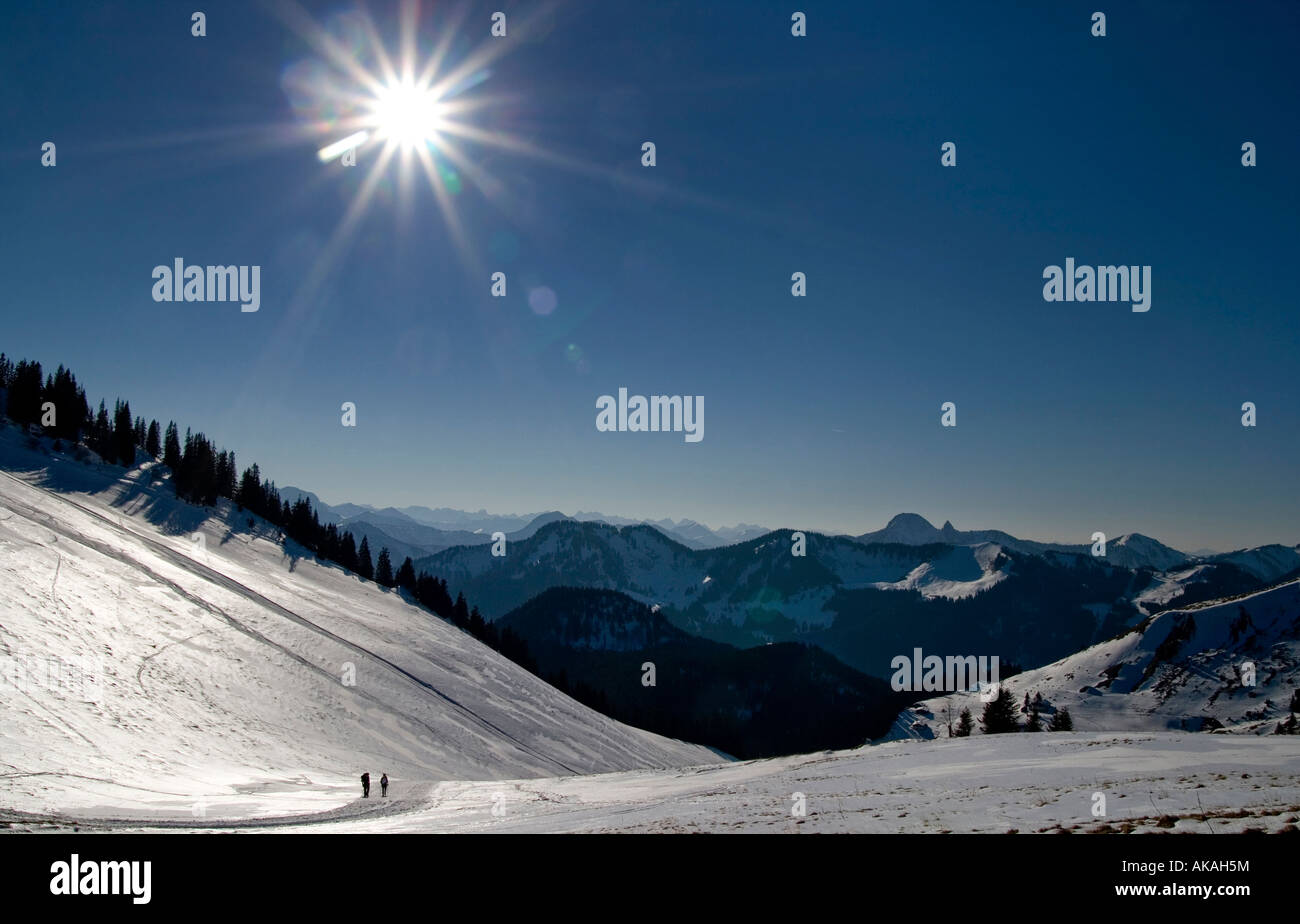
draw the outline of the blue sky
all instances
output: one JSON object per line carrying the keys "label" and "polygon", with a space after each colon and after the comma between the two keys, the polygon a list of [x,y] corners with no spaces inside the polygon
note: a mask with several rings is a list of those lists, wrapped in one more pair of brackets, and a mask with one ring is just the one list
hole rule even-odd
{"label": "blue sky", "polygon": [[[339,134],[308,135],[282,84],[318,56],[266,3],[210,4],[206,38],[190,36],[191,3],[50,3],[7,13],[0,90],[5,299],[0,350],[74,368],[94,397],[126,395],[136,412],[200,429],[276,479],[338,502],[442,505],[509,512],[559,509],[863,532],[905,509],[964,528],[1001,528],[1025,537],[1083,542],[1094,532],[1141,531],[1188,550],[1300,541],[1298,331],[1292,271],[1298,236],[1296,5],[1130,2],[1110,7],[1106,38],[1090,36],[1091,4],[969,4],[573,3],[491,40],[489,14],[504,8],[511,28],[535,16],[540,3],[423,4],[416,41],[422,56],[452,30],[447,68],[494,41],[509,44],[462,100],[480,103],[464,120],[556,155],[551,160],[462,140],[458,149],[497,186],[489,196],[462,170],[452,208],[477,267],[461,258],[429,183],[388,170],[364,217],[316,290],[303,288],[373,163],[321,164],[314,152]],[[261,310],[242,314],[236,304],[153,302],[151,269],[173,261],[261,265]],[[1152,265],[1152,310],[1134,314],[1125,303],[1045,303],[1042,269],[1065,261]],[[618,391],[704,396],[705,435],[597,432],[595,399]],[[368,7],[389,48],[397,48],[396,4]],[[557,309],[540,317],[527,298],[540,285],[556,292]],[[487,272],[508,273],[508,297],[491,298]],[[808,37],[790,36],[791,9],[808,13]],[[322,25],[346,4],[305,4]],[[357,403],[358,427],[340,426],[341,402]],[[1240,426],[1242,401],[1257,403],[1259,426]],[[942,402],[957,403],[958,427],[940,427]],[[1242,141],[1258,145],[1259,167],[1240,165]],[[808,274],[808,297],[790,296],[793,271]],[[939,166],[942,142],[957,143],[957,167]],[[639,166],[644,140],[657,144],[657,167]],[[57,142],[58,166],[39,165],[45,140]]]}

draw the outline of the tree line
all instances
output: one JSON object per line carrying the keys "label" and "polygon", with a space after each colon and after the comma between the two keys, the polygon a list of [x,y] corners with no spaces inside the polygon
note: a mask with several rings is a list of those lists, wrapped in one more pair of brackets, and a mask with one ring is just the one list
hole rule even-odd
{"label": "tree line", "polygon": [[[998,734],[1012,732],[1039,732],[1044,730],[1041,714],[1049,708],[1040,693],[1036,692],[1032,698],[1026,690],[1023,705],[1018,708],[1012,695],[1006,686],[999,684],[996,695],[984,705],[980,721],[983,734]],[[1072,717],[1066,707],[1052,710],[1051,718],[1046,724],[1046,731],[1073,731]],[[951,737],[969,737],[974,729],[974,720],[969,708],[964,708],[960,714],[956,726],[948,725]],[[1022,724],[1018,717],[1018,712],[1026,716]]]}
{"label": "tree line", "polygon": [[183,443],[174,420],[162,428],[158,421],[132,415],[129,402],[117,398],[111,416],[103,399],[93,413],[85,391],[71,371],[60,365],[55,373],[43,375],[42,364],[24,359],[16,363],[0,352],[0,412],[24,429],[39,428],[41,433],[55,439],[55,451],[62,451],[62,442],[91,450],[107,463],[131,467],[137,463],[140,454],[169,468],[176,497],[202,506],[215,506],[222,497],[279,528],[282,541],[292,540],[310,551],[318,559],[330,562],[382,587],[404,591],[424,608],[454,624],[529,671],[538,673],[523,639],[511,629],[499,630],[459,593],[453,602],[445,580],[422,571],[417,573],[409,556],[394,570],[388,548],[381,548],[376,560],[365,536],[358,545],[352,533],[332,523],[322,524],[310,500],[303,496],[292,504],[282,497],[273,480],[264,479],[256,463],[238,473],[235,453],[219,447],[205,435],[186,428]]}

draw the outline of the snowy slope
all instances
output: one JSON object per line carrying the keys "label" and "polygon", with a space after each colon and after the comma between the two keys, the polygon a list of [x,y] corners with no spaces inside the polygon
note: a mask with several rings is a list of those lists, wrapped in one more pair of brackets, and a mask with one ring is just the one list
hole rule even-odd
{"label": "snowy slope", "polygon": [[1227,553],[1213,557],[1215,561],[1225,561],[1235,565],[1263,580],[1273,582],[1300,568],[1300,546],[1294,547],[1274,544]]}
{"label": "snowy slope", "polygon": [[[546,776],[717,761],[716,753],[621,725],[580,705],[444,622],[390,592],[281,546],[267,525],[224,507],[207,511],[177,502],[152,463],[129,471],[33,454],[11,427],[0,431],[0,650],[6,669],[0,682],[0,806],[28,811],[92,811],[99,815],[188,815],[198,803],[228,816],[330,808],[356,798],[359,773],[425,780]],[[72,688],[51,681],[47,669],[98,662],[103,666],[97,682]]]}
{"label": "snowy slope", "polygon": [[[209,829],[302,832],[394,833],[398,832],[533,833],[560,832],[930,833],[947,832],[1229,832],[1294,830],[1300,818],[1300,752],[1294,738],[1202,735],[1183,733],[1113,735],[1059,733],[891,743],[852,750],[667,770],[645,770],[588,776],[487,782],[395,783],[387,804],[357,802],[311,820],[291,817],[230,825],[213,819]],[[51,830],[57,819],[14,818],[21,830]],[[82,830],[160,830],[152,826],[92,823]],[[1104,815],[1094,816],[1098,792],[1105,797]],[[797,794],[803,796],[803,816],[794,815]]]}
{"label": "snowy slope", "polygon": [[[1058,708],[1068,708],[1077,731],[1097,731],[1183,729],[1194,731],[1222,726],[1229,731],[1268,734],[1287,716],[1291,696],[1300,685],[1300,580],[1246,596],[1162,612],[1125,634],[1044,667],[1003,680],[1019,703],[1026,694],[1040,693],[1049,706],[1041,713],[1045,723]],[[954,718],[966,707],[978,721],[983,708],[978,693],[957,693],[923,700],[924,708],[907,710],[897,720],[889,738],[947,736],[947,709]],[[1254,665],[1254,685],[1249,684],[1248,665]]]}
{"label": "snowy slope", "polygon": [[942,555],[920,564],[898,582],[879,582],[871,585],[884,590],[916,590],[928,599],[938,597],[953,599],[967,598],[996,585],[1008,576],[1006,571],[997,569],[997,558],[1002,548],[993,542],[973,546],[955,546]]}

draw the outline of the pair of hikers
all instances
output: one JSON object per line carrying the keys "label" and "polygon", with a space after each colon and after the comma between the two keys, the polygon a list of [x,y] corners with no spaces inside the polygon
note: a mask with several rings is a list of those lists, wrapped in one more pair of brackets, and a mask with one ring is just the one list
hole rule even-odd
{"label": "pair of hikers", "polygon": [[[370,790],[370,776],[368,772],[364,772],[361,777],[361,781],[363,790],[363,798],[368,798]],[[389,781],[385,772],[380,779],[381,791],[381,796],[386,797]]]}

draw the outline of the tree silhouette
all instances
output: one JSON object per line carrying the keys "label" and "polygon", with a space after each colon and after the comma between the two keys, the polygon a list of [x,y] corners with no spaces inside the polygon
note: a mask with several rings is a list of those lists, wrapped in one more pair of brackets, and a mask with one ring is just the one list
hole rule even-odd
{"label": "tree silhouette", "polygon": [[[174,473],[178,472],[181,464],[181,451],[176,423],[172,420],[167,426],[165,433],[163,463]],[[103,406],[101,402],[101,412]]]}
{"label": "tree silhouette", "polygon": [[384,546],[379,555],[375,573],[375,581],[382,586],[389,587],[393,587],[395,583],[388,549]]}
{"label": "tree silhouette", "polygon": [[370,580],[374,578],[374,568],[372,562],[370,549],[367,537],[363,536],[362,542],[358,551],[356,573],[366,580]]}
{"label": "tree silhouette", "polygon": [[417,580],[411,557],[407,556],[402,563],[398,570],[395,578],[397,586],[413,593],[416,589]]}
{"label": "tree silhouette", "polygon": [[1048,727],[1048,731],[1072,731],[1073,727],[1072,718],[1068,709],[1063,707],[1057,711],[1050,721]]}
{"label": "tree silhouette", "polygon": [[973,720],[969,708],[964,708],[960,714],[958,723],[953,735],[956,737],[965,737],[970,735],[973,728]]}
{"label": "tree silhouette", "polygon": [[1008,688],[1000,685],[996,697],[985,705],[981,719],[981,724],[985,734],[998,734],[1016,731],[1018,727],[1016,715],[1016,704]]}

